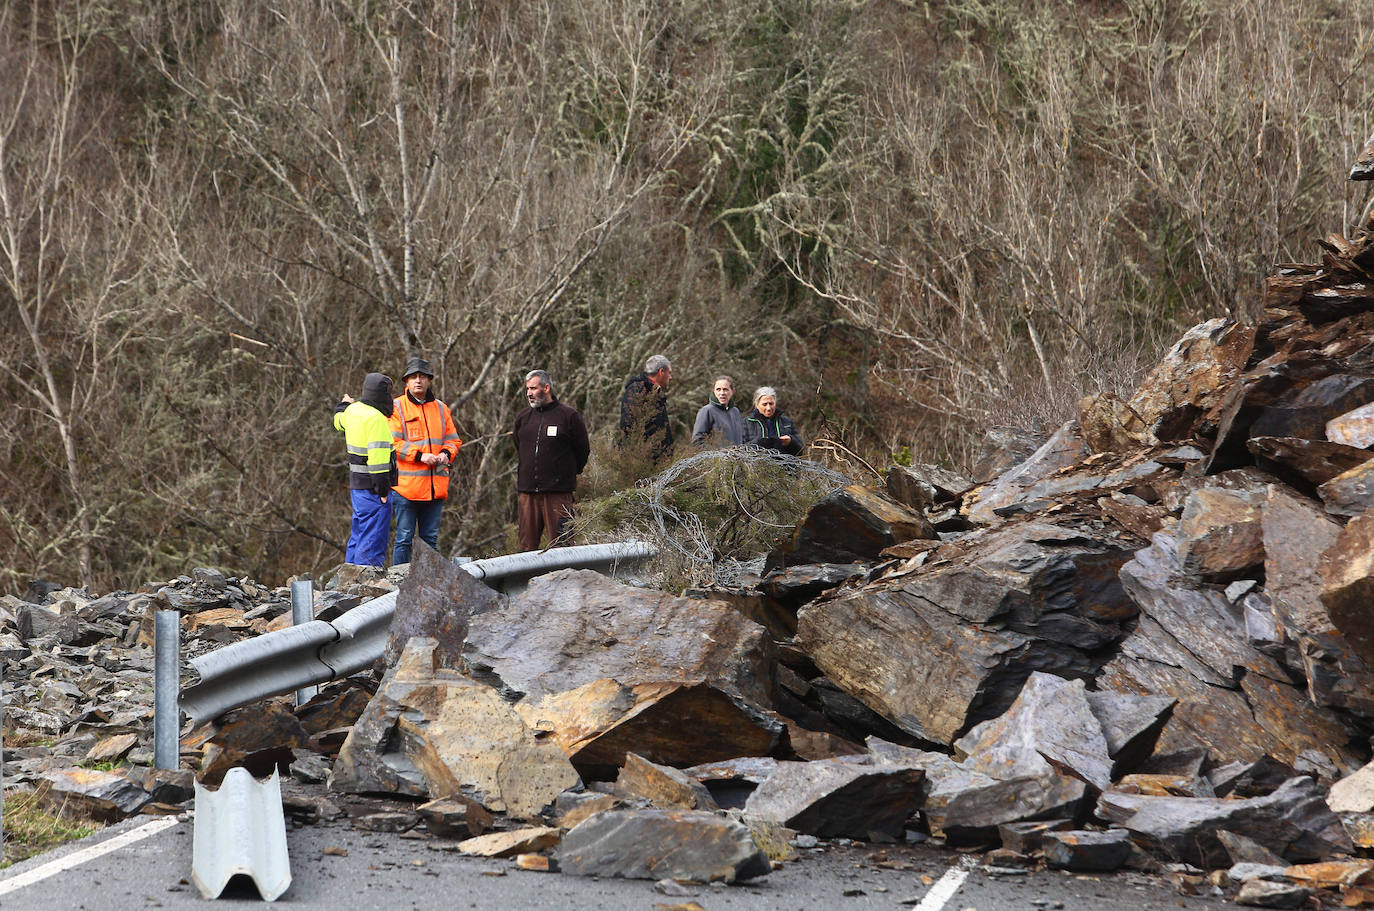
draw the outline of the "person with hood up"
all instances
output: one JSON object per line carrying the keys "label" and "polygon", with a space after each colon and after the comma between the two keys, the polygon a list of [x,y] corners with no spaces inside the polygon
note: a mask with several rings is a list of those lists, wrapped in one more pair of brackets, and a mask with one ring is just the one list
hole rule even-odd
{"label": "person with hood up", "polygon": [[385,567],[391,520],[391,508],[388,497],[398,478],[396,457],[392,445],[392,432],[388,420],[393,410],[392,379],[384,374],[370,373],[365,377],[360,398],[356,401],[346,394],[335,408],[333,423],[335,429],[344,433],[349,467],[349,485],[353,511],[350,535],[346,551],[346,563]]}
{"label": "person with hood up", "polygon": [[705,443],[712,434],[718,431],[725,442],[732,445],[740,445],[743,441],[743,422],[738,408],[730,405],[734,392],[734,382],[731,377],[724,375],[715,378],[712,399],[698,411],[694,425],[692,441],[698,444]]}
{"label": "person with hood up", "polygon": [[778,410],[776,392],[771,386],[758,387],[754,395],[754,409],[744,419],[743,443],[776,450],[789,455],[798,455],[802,448],[802,438],[792,421]]}
{"label": "person with hood up", "polygon": [[458,435],[448,405],[437,399],[431,388],[434,374],[427,359],[412,357],[405,366],[403,377],[404,394],[394,399],[394,409],[389,421],[398,462],[398,480],[394,487],[393,510],[396,518],[395,537],[392,553],[393,566],[411,562],[412,542],[416,535],[436,550],[443,506],[449,490],[451,463],[457,455],[462,442]]}

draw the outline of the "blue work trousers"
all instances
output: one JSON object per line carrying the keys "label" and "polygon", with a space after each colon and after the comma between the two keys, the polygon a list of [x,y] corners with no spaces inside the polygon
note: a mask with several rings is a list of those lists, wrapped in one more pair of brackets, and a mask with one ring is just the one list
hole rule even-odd
{"label": "blue work trousers", "polygon": [[392,509],[389,496],[387,502],[383,502],[377,494],[369,490],[352,489],[350,493],[353,510],[350,536],[346,552],[346,562],[352,564],[385,567],[387,547],[389,539]]}
{"label": "blue work trousers", "polygon": [[394,500],[396,521],[392,563],[398,565],[411,562],[412,540],[417,535],[437,551],[443,500],[410,500],[393,491],[390,499]]}

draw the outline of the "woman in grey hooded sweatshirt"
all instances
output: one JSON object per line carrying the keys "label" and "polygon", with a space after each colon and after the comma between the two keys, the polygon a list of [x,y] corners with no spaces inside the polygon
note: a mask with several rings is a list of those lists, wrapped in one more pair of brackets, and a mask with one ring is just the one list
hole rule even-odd
{"label": "woman in grey hooded sweatshirt", "polygon": [[694,443],[705,443],[714,431],[719,431],[725,442],[731,445],[740,445],[743,437],[743,423],[739,409],[729,404],[735,391],[732,377],[721,375],[714,380],[712,400],[699,410],[695,421],[692,439]]}

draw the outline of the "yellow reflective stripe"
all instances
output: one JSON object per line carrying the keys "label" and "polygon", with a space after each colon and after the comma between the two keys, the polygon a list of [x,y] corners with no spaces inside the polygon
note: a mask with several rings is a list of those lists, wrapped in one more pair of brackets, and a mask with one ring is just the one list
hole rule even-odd
{"label": "yellow reflective stripe", "polygon": [[389,472],[389,462],[384,464],[378,463],[366,465],[362,464],[350,464],[350,472],[372,474],[385,474]]}

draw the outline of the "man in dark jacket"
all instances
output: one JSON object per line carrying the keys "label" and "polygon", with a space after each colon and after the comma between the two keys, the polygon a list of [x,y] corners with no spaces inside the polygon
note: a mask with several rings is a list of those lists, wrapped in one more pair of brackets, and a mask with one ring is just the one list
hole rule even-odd
{"label": "man in dark jacket", "polygon": [[644,373],[628,378],[622,395],[620,421],[621,445],[634,448],[642,445],[647,455],[656,463],[671,453],[674,442],[667,411],[666,392],[672,376],[671,364],[665,355],[653,355],[646,361]]}
{"label": "man in dark jacket", "polygon": [[567,544],[568,524],[572,517],[577,477],[586,466],[590,452],[589,438],[581,415],[570,406],[559,402],[553,394],[551,378],[545,370],[532,370],[525,377],[525,393],[530,406],[517,417],[513,428],[518,456],[517,484],[518,500],[518,545],[521,551],[539,550],[541,536],[547,533],[550,547]]}

